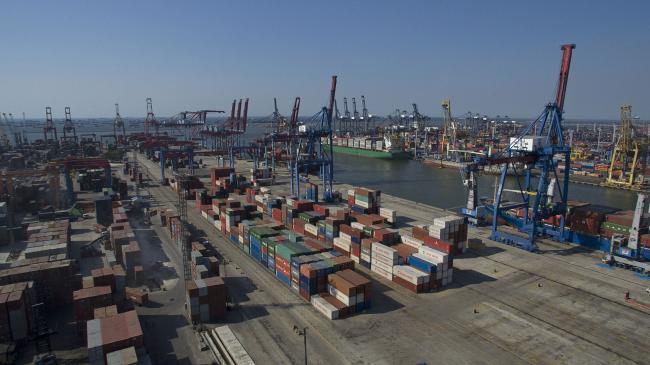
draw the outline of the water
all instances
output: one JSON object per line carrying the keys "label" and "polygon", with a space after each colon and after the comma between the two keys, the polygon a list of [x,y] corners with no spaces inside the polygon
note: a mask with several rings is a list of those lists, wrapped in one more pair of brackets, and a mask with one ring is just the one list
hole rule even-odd
{"label": "water", "polygon": [[[443,208],[459,207],[466,205],[466,189],[462,184],[460,172],[455,169],[431,167],[415,161],[407,160],[385,160],[340,154],[336,154],[334,158],[335,164],[334,180],[358,186],[362,186],[381,190],[391,195]],[[602,188],[578,184],[570,184],[569,199],[610,206],[622,209],[633,209],[636,203],[636,193],[628,191]],[[74,120],[77,130],[77,135],[96,132],[97,138],[101,135],[113,134],[112,119],[94,119],[92,120]],[[495,176],[491,175],[479,176],[479,197],[492,197],[494,193]],[[270,125],[250,123],[243,142],[254,140],[269,130]],[[42,137],[42,126],[33,124],[25,128],[30,142]],[[143,120],[125,119],[127,133],[143,131]],[[62,121],[56,121],[57,128],[62,135]],[[171,129],[166,129],[170,134],[174,134]],[[511,186],[515,185],[510,181]]]}
{"label": "water", "polygon": [[[380,190],[388,194],[442,208],[449,208],[465,206],[467,193],[462,183],[460,172],[456,169],[431,167],[416,161],[408,160],[384,160],[340,154],[335,154],[334,159],[334,180],[358,186],[362,186]],[[634,209],[636,202],[636,193],[628,191],[602,188],[572,183],[569,189],[569,199],[589,202],[629,210]],[[479,197],[492,197],[494,193],[495,175],[481,175],[479,179]],[[510,181],[508,185],[514,188],[514,182]]]}

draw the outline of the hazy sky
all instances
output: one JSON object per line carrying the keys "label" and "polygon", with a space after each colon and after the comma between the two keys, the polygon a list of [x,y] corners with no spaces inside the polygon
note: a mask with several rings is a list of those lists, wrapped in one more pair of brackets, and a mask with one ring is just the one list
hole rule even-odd
{"label": "hazy sky", "polygon": [[370,113],[383,114],[418,103],[421,113],[440,117],[440,100],[450,98],[455,116],[470,110],[490,115],[536,116],[553,96],[559,68],[561,43],[576,43],[565,106],[567,118],[618,118],[620,104],[632,103],[634,114],[650,119],[650,1],[393,1],[62,1],[3,1],[0,25],[0,111],[42,118],[45,106],[52,106],[55,118],[62,117],[64,106],[71,106],[73,117],[113,116],[115,101],[120,103],[122,117],[145,117],[145,97],[153,98],[155,113],[164,117],[185,110],[208,108],[228,109],[233,98],[250,97],[250,115],[270,115],[273,97],[277,97],[282,112],[287,115],[294,96],[302,96],[301,116],[314,114],[327,101],[331,74],[339,75],[338,98],[366,95]]}

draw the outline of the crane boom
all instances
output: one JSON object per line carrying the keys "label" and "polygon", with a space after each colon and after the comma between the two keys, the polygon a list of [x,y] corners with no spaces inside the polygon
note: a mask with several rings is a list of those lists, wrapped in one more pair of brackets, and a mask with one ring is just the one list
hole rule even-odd
{"label": "crane boom", "polygon": [[563,109],[567,85],[571,61],[573,48],[574,50],[576,46],[575,44],[566,44],[561,46],[563,53],[560,71],[559,80],[555,103],[558,108],[560,113],[562,113]]}

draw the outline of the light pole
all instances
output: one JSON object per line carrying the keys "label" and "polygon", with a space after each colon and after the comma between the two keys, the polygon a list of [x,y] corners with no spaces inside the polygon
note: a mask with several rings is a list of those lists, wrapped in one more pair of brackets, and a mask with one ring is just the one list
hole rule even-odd
{"label": "light pole", "polygon": [[307,360],[307,326],[301,329],[297,326],[295,325],[294,324],[293,329],[296,334],[300,336],[303,336],[304,350],[304,364],[307,365],[308,361]]}

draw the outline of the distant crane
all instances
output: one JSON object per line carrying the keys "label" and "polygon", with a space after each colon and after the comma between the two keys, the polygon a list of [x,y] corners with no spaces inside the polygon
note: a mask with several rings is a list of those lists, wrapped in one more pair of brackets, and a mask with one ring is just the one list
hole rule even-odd
{"label": "distant crane", "polygon": [[323,197],[325,201],[330,201],[333,197],[333,174],[334,170],[333,159],[333,137],[332,124],[334,109],[337,80],[337,76],[332,76],[329,104],[325,107],[311,119],[311,123],[307,124],[300,128],[298,135],[300,139],[300,145],[296,147],[298,151],[295,155],[290,167],[291,185],[291,191],[293,195],[300,196],[300,171],[309,171],[317,167],[319,170],[319,176],[323,186]]}
{"label": "distant crane", "polygon": [[51,107],[47,106],[46,109],[46,119],[45,124],[43,129],[44,137],[44,142],[47,144],[56,144],[58,140],[56,128],[53,121]]}
{"label": "distant crane", "polygon": [[426,117],[419,112],[418,107],[416,103],[412,103],[413,112],[412,113],[412,118],[413,122],[412,127],[417,130],[423,129],[425,123]]}
{"label": "distant crane", "polygon": [[[10,132],[13,134],[15,145],[18,146],[22,145],[22,141],[21,132],[16,132],[15,128],[16,126],[15,119],[14,121],[13,113],[9,113],[10,120],[9,127]],[[23,128],[23,134],[24,132],[24,126]]]}
{"label": "distant crane", "polygon": [[365,121],[364,132],[364,133],[368,133],[375,128],[373,124],[374,120],[372,119],[372,115],[368,113],[368,110],[366,106],[366,100],[364,95],[361,95],[362,107],[362,111],[361,120]]}
{"label": "distant crane", "polygon": [[641,149],[638,141],[635,137],[635,129],[632,122],[632,113],[630,105],[623,105],[621,108],[621,126],[617,142],[613,150],[606,183],[609,185],[615,185],[631,187],[635,185],[641,185],[638,181],[640,176],[641,161]]}
{"label": "distant crane", "polygon": [[65,110],[65,118],[63,130],[63,140],[67,142],[77,143],[76,129],[72,121],[71,116],[70,107],[65,107],[64,112]]}
{"label": "distant crane", "polygon": [[274,133],[278,133],[285,128],[286,128],[287,124],[287,120],[279,111],[276,98],[273,99],[274,103],[274,111],[272,114],[271,119],[272,125],[272,129]]}
{"label": "distant crane", "polygon": [[352,117],[353,123],[352,127],[355,134],[359,134],[360,130],[360,125],[359,114],[357,110],[356,99],[355,97],[352,97],[353,112],[353,116]]}
{"label": "distant crane", "polygon": [[339,128],[344,132],[342,133],[350,132],[350,123],[351,115],[349,111],[348,106],[347,97],[343,97],[344,107],[343,124],[343,128]]}
{"label": "distant crane", "polygon": [[155,135],[158,136],[159,134],[159,125],[156,119],[153,111],[152,100],[151,98],[146,98],[147,110],[147,114],[144,125],[144,133],[147,138],[151,137],[151,133],[153,128],[155,131]]}
{"label": "distant crane", "polygon": [[6,113],[2,113],[2,116],[4,120],[4,127],[2,124],[2,120],[0,120],[0,147],[1,147],[5,149],[9,149],[10,147],[10,143],[7,134],[7,129],[11,130],[10,129],[9,121]]}
{"label": "distant crane", "polygon": [[113,125],[114,133],[114,137],[117,145],[126,143],[126,139],[125,124],[121,117],[119,110],[119,104],[115,102],[115,116]]}
{"label": "distant crane", "polygon": [[449,150],[456,150],[456,125],[454,120],[452,116],[451,107],[451,103],[449,99],[445,99],[441,104],[443,111],[443,129],[442,148],[441,153],[449,154]]}
{"label": "distant crane", "polygon": [[27,144],[28,142],[26,135],[26,129],[25,131],[26,123],[26,117],[25,112],[22,112],[22,123],[21,127],[22,133],[22,140],[21,140],[23,144]]}

